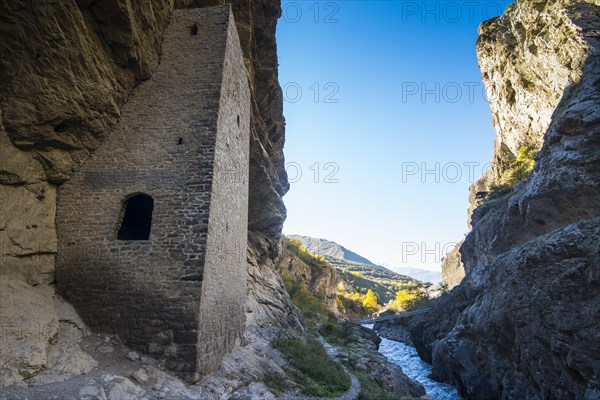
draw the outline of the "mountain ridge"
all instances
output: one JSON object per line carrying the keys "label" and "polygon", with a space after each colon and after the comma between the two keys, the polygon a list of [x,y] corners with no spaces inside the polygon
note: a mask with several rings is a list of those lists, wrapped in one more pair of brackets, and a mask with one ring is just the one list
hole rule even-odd
{"label": "mountain ridge", "polygon": [[331,240],[303,235],[294,234],[292,235],[288,235],[288,237],[301,240],[306,248],[311,252],[325,256],[328,256],[353,262],[358,262],[364,264],[376,266],[376,264],[364,257]]}
{"label": "mountain ridge", "polygon": [[411,267],[390,267],[377,264],[336,242],[323,238],[316,238],[309,236],[296,234],[286,235],[291,238],[300,240],[309,251],[329,258],[329,257],[353,263],[357,263],[367,265],[379,270],[392,273],[417,280],[422,282],[437,283],[441,282],[441,272],[432,271],[428,270]]}

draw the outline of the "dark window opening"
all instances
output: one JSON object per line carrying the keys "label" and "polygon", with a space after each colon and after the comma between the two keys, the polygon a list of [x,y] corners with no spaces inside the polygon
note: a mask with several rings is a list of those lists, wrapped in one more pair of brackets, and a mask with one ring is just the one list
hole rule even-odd
{"label": "dark window opening", "polygon": [[183,142],[183,138],[179,137],[181,138],[178,138],[177,145],[181,145]]}
{"label": "dark window opening", "polygon": [[237,119],[237,126],[240,127],[240,117],[238,114]]}
{"label": "dark window opening", "polygon": [[197,35],[198,31],[198,27],[196,23],[194,23],[194,24],[190,29],[191,35]]}
{"label": "dark window opening", "polygon": [[148,240],[149,238],[151,228],[153,207],[154,201],[152,197],[144,194],[138,194],[130,198],[125,202],[122,221],[118,233],[118,240]]}

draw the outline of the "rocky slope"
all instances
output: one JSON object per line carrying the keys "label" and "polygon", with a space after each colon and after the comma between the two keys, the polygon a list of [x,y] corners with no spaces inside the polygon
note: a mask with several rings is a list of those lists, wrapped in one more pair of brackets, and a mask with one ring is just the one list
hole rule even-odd
{"label": "rocky slope", "polygon": [[532,175],[509,190],[478,205],[471,217],[472,230],[460,248],[460,259],[464,265],[465,277],[449,294],[436,301],[434,311],[416,321],[411,327],[413,339],[422,357],[433,362],[435,377],[454,383],[466,398],[590,399],[600,397],[600,290],[600,26],[600,3],[590,0],[553,0],[549,1],[518,1],[500,17],[481,24],[478,54],[491,105],[497,136],[493,170],[475,188],[489,188],[489,183],[500,178],[514,160],[520,146],[539,148]]}
{"label": "rocky slope", "polygon": [[[50,399],[115,400],[133,399],[138,400],[175,400],[220,399],[225,395],[241,399],[276,399],[262,382],[268,377],[274,377],[282,382],[292,384],[280,365],[266,357],[265,353],[273,357],[274,350],[263,342],[236,348],[221,363],[219,372],[212,375],[195,385],[187,385],[176,377],[164,371],[164,367],[156,360],[142,356],[123,346],[116,337],[88,335],[82,338],[78,343],[85,353],[92,356],[97,367],[88,372],[63,380],[57,367],[35,377],[26,384],[21,382],[2,389],[2,397],[10,400],[15,399],[46,400]],[[64,357],[63,365],[73,364],[73,358]],[[73,373],[67,373],[63,370],[62,377],[70,377]]]}
{"label": "rocky slope", "polygon": [[364,257],[363,257],[332,241],[326,239],[314,238],[308,236],[296,235],[289,235],[290,238],[301,240],[304,246],[313,253],[335,258],[370,265],[376,265]]}
{"label": "rocky slope", "polygon": [[342,278],[331,265],[319,265],[307,262],[303,260],[293,251],[284,246],[282,256],[276,268],[281,276],[290,278],[303,283],[311,293],[324,303],[327,308],[335,317],[340,319],[344,318],[344,309],[336,301],[338,294],[338,285],[342,285],[348,291],[352,290],[351,284]]}
{"label": "rocky slope", "polygon": [[350,373],[361,377],[362,394],[374,398],[378,398],[377,387],[382,393],[378,395],[385,398],[413,398],[428,399],[425,390],[421,384],[409,378],[397,365],[393,364],[378,351],[381,338],[370,329],[345,322],[336,324],[330,323],[322,327],[320,331],[324,336],[325,340],[329,340],[333,346],[329,345],[333,352],[334,358],[346,366]]}
{"label": "rocky slope", "polygon": [[462,245],[461,241],[454,249],[443,258],[442,263],[442,279],[445,284],[447,284],[449,289],[453,288],[461,282],[465,275],[464,268],[461,258],[460,249]]}
{"label": "rocky slope", "polygon": [[[174,7],[193,7],[217,4],[224,1],[151,0],[142,2],[113,0],[99,2],[80,0],[33,2],[19,0],[0,3],[0,203],[0,235],[2,330],[2,384],[7,385],[39,374],[51,367],[51,350],[60,334],[61,310],[53,305],[59,300],[54,291],[54,277],[56,190],[102,141],[118,120],[121,108],[134,87],[141,81],[150,77],[160,60],[161,34]],[[253,110],[252,121],[250,181],[247,321],[249,326],[266,326],[286,320],[297,324],[297,317],[274,266],[280,251],[279,242],[285,211],[281,198],[288,188],[283,157],[284,129],[281,92],[278,84],[275,28],[280,12],[279,2],[267,0],[236,0],[232,4],[246,61],[252,93]],[[38,334],[28,334],[37,329]]]}
{"label": "rocky slope", "polygon": [[[581,79],[589,52],[588,46],[582,39],[581,29],[585,29],[584,35],[593,38],[597,29],[593,15],[595,1],[536,1],[528,5],[524,4],[510,5],[505,15],[482,23],[477,44],[477,55],[492,114],[492,121],[496,134],[493,158],[490,170],[470,187],[467,225],[472,228],[472,214],[481,201],[478,194],[487,192],[494,183],[503,183],[513,163],[517,157],[519,148],[526,147],[537,151],[541,149],[545,134],[553,121],[553,114],[571,87]],[[463,264],[459,258],[451,257],[444,262],[443,269],[451,287],[461,279]]]}

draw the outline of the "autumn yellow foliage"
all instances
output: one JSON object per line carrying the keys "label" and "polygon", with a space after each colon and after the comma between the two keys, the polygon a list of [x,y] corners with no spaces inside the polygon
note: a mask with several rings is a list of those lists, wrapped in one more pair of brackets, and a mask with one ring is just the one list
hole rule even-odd
{"label": "autumn yellow foliage", "polygon": [[425,291],[421,288],[410,288],[408,289],[399,290],[396,294],[396,299],[391,303],[390,308],[396,312],[401,311],[406,311],[418,307],[422,303],[426,302],[428,297]]}
{"label": "autumn yellow foliage", "polygon": [[362,303],[364,307],[370,310],[375,311],[379,308],[378,301],[376,294],[370,289],[369,289],[366,294],[362,297]]}

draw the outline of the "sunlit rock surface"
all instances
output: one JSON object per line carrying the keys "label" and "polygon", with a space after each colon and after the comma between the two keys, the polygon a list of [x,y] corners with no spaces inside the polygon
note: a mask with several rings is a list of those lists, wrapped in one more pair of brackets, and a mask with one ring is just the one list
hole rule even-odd
{"label": "sunlit rock surface", "polygon": [[[564,105],[566,96],[572,87],[580,81],[590,54],[590,40],[597,36],[597,3],[592,0],[554,0],[546,1],[518,2],[514,5],[509,6],[505,14],[482,23],[479,29],[479,38],[477,42],[477,55],[492,114],[492,120],[496,135],[493,158],[490,171],[470,187],[468,219],[467,224],[471,229],[474,210],[481,202],[476,194],[488,191],[494,182],[500,180],[517,157],[519,148],[526,147],[539,151],[544,140],[544,136],[551,124],[553,115],[559,104]],[[456,270],[463,267],[462,262],[447,263],[449,270]]]}
{"label": "sunlit rock surface", "polygon": [[432,362],[435,377],[455,384],[467,399],[562,398],[590,399],[600,397],[600,247],[600,4],[596,1],[564,1],[519,1],[502,16],[481,24],[478,54],[491,105],[497,135],[493,169],[489,181],[501,175],[514,159],[519,146],[534,146],[539,149],[533,173],[502,196],[484,201],[474,210],[470,221],[473,229],[460,248],[460,257],[466,272],[465,279],[447,296],[435,301],[435,310],[412,325],[413,339],[421,355]]}
{"label": "sunlit rock surface", "polygon": [[284,246],[281,259],[276,267],[280,275],[300,282],[306,286],[308,290],[325,304],[330,313],[339,319],[344,319],[346,310],[336,301],[338,294],[338,285],[348,288],[352,288],[351,284],[341,277],[333,266],[329,265],[320,265],[308,263],[303,260]]}
{"label": "sunlit rock surface", "polygon": [[442,261],[442,278],[443,282],[447,284],[449,289],[453,288],[461,282],[465,274],[463,265],[461,259],[460,248],[463,242],[461,242],[449,253],[446,255]]}

